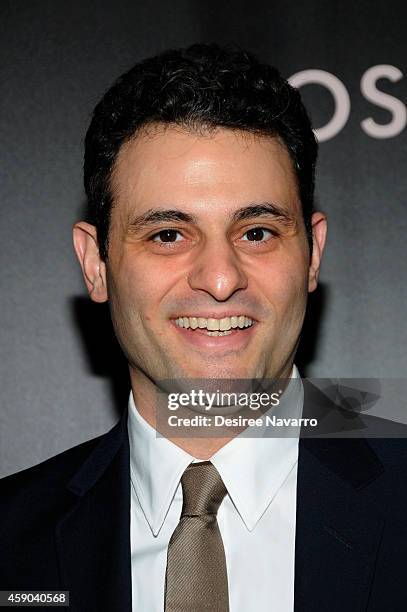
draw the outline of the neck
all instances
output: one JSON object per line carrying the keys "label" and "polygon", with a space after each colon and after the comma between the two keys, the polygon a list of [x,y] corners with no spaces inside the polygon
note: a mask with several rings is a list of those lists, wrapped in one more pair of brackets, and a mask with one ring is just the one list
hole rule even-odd
{"label": "neck", "polygon": [[[150,426],[157,430],[156,408],[157,402],[157,386],[140,371],[136,371],[130,368],[130,375],[132,391],[135,404],[140,415]],[[165,437],[173,443],[195,458],[202,460],[209,460],[214,454],[238,435],[238,431],[232,434],[222,437],[175,437],[165,434]],[[282,379],[290,379],[293,365],[291,364],[281,372],[278,377]]]}

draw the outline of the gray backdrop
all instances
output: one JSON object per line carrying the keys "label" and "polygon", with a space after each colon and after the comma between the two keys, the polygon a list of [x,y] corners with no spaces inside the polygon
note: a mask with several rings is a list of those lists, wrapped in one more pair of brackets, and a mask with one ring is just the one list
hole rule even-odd
{"label": "gray backdrop", "polygon": [[107,430],[116,421],[128,395],[127,369],[111,335],[106,307],[92,304],[87,297],[71,244],[71,226],[83,209],[82,167],[83,139],[93,106],[113,80],[136,61],[170,46],[213,41],[238,43],[278,66],[287,79],[295,74],[316,128],[323,128],[317,183],[318,205],[328,214],[331,225],[319,292],[312,299],[299,359],[304,375],[326,377],[405,377],[406,237],[406,102],[407,97],[405,24],[407,16],[407,3],[363,0],[356,3],[320,0],[298,3],[279,1],[248,2],[190,1],[63,1],[27,0],[22,2],[2,0],[0,5],[2,62],[1,71],[1,345],[0,476],[15,472]]}

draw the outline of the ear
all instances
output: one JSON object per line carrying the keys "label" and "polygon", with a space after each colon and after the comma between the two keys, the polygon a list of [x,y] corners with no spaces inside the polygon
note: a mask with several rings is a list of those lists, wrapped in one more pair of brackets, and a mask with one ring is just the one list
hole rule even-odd
{"label": "ear", "polygon": [[81,266],[87,289],[92,300],[100,303],[108,300],[108,296],[106,278],[106,265],[100,256],[97,235],[96,227],[88,223],[82,221],[75,224],[73,228],[73,238],[74,248]]}
{"label": "ear", "polygon": [[313,243],[313,249],[309,269],[309,274],[308,291],[312,292],[317,288],[320,267],[322,255],[326,239],[327,231],[327,222],[326,215],[321,212],[314,212],[311,219]]}

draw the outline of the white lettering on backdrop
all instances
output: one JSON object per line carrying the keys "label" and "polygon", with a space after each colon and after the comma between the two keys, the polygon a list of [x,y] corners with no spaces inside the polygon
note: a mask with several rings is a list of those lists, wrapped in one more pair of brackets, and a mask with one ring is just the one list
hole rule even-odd
{"label": "white lettering on backdrop", "polygon": [[[362,130],[371,137],[379,139],[392,138],[401,133],[407,124],[407,112],[406,105],[399,99],[387,93],[380,91],[377,87],[377,80],[382,79],[387,79],[393,82],[399,81],[403,76],[402,72],[395,66],[384,64],[371,67],[363,74],[360,84],[361,92],[365,99],[379,107],[389,111],[392,117],[390,122],[383,124],[379,124],[371,117],[364,119],[361,123]],[[296,73],[288,79],[292,86],[299,88],[305,85],[314,84],[326,87],[332,96],[335,104],[335,109],[332,117],[326,125],[315,130],[316,137],[321,142],[326,141],[334,137],[343,129],[347,122],[351,111],[351,100],[347,88],[338,77],[327,71],[316,69],[308,69]]]}

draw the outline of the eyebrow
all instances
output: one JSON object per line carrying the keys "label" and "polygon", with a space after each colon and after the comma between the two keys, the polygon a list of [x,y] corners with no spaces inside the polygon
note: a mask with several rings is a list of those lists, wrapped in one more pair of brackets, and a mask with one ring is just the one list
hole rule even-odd
{"label": "eyebrow", "polygon": [[288,225],[294,224],[294,220],[288,212],[280,206],[274,203],[265,202],[258,204],[253,204],[240,208],[233,213],[231,220],[234,222],[241,221],[249,218],[253,218],[263,216],[270,216]]}
{"label": "eyebrow", "polygon": [[131,219],[130,224],[131,229],[135,231],[164,222],[180,222],[191,223],[196,222],[196,218],[194,216],[176,209],[151,209],[140,215]]}
{"label": "eyebrow", "polygon": [[[134,231],[161,223],[181,222],[188,223],[198,223],[197,217],[177,209],[151,209],[140,215],[131,219],[130,226]],[[230,221],[233,223],[251,218],[266,216],[271,216],[287,225],[292,225],[294,221],[287,211],[275,203],[263,202],[265,203],[251,204],[240,208],[231,214]]]}

